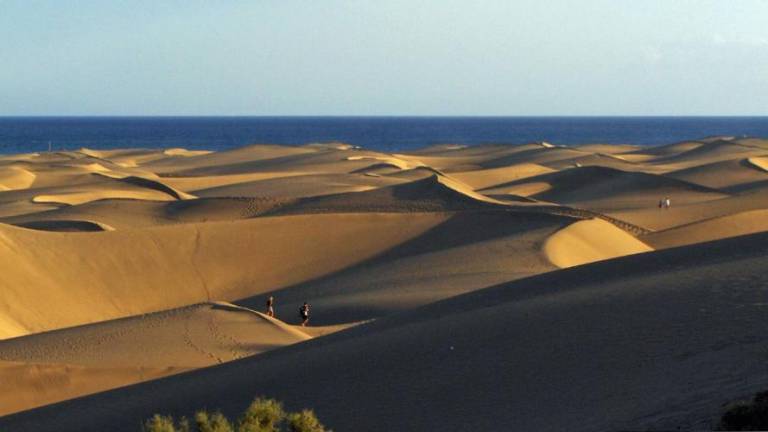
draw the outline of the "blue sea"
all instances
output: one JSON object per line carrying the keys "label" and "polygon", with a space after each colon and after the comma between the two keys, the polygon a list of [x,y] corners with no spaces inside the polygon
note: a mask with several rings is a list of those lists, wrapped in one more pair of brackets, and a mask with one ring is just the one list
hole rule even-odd
{"label": "blue sea", "polygon": [[298,145],[315,142],[339,141],[381,151],[405,151],[434,144],[449,143],[472,145],[488,143],[518,144],[536,141],[570,145],[598,143],[657,145],[717,135],[768,137],[768,117],[0,117],[0,153],[4,154],[47,150],[49,145],[55,150],[90,148],[154,148],[183,147],[191,149],[221,150],[257,143]]}

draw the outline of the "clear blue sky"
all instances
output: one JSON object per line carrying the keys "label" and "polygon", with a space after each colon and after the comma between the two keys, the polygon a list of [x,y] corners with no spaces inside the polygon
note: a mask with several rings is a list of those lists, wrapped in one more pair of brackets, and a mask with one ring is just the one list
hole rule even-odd
{"label": "clear blue sky", "polygon": [[0,0],[0,115],[614,115],[768,115],[768,0],[709,1],[673,0],[469,0],[395,1],[273,0],[234,1]]}

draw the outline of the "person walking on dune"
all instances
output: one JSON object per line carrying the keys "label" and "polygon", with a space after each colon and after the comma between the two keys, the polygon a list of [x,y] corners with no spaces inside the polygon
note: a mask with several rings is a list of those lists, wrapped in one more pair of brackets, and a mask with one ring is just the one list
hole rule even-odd
{"label": "person walking on dune", "polygon": [[274,297],[270,296],[267,301],[266,304],[266,315],[271,317],[275,317],[274,306]]}
{"label": "person walking on dune", "polygon": [[305,301],[301,307],[300,306],[299,312],[302,322],[301,321],[301,326],[306,326],[309,320],[310,312],[310,305],[306,302]]}
{"label": "person walking on dune", "polygon": [[665,208],[668,209],[671,207],[671,201],[669,197],[666,197],[665,200]]}

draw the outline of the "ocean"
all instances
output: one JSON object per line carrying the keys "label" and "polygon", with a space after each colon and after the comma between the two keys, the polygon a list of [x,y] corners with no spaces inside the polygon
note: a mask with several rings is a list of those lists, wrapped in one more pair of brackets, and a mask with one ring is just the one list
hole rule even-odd
{"label": "ocean", "polygon": [[545,141],[555,144],[573,145],[595,143],[657,145],[717,135],[768,137],[768,117],[0,117],[0,154],[45,151],[50,147],[54,150],[70,150],[84,147],[101,149],[120,148],[158,148],[181,147],[192,149],[222,150],[257,143],[299,145],[308,143],[338,141],[387,152],[404,151],[434,144],[447,143],[472,145],[488,143],[519,144],[536,141]]}

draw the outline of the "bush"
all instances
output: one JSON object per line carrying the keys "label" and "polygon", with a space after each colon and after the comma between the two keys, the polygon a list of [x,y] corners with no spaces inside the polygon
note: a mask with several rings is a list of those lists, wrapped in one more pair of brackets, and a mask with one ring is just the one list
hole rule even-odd
{"label": "bush", "polygon": [[144,429],[147,432],[176,432],[173,418],[170,416],[164,416],[159,414],[155,414],[155,415],[145,422]]}
{"label": "bush", "polygon": [[[273,399],[257,397],[249,406],[240,418],[237,424],[237,432],[333,432],[326,429],[319,421],[312,410],[305,409],[297,413],[289,413],[284,411],[282,403]],[[193,428],[187,419],[183,417],[176,426],[173,417],[156,414],[144,423],[144,431],[149,432],[235,432],[231,422],[220,411],[210,414],[203,409],[195,414]]]}
{"label": "bush", "polygon": [[205,411],[200,411],[195,414],[195,421],[198,432],[235,432],[230,422],[224,415],[219,412],[216,412],[211,415]]}
{"label": "bush", "polygon": [[312,410],[305,409],[298,413],[291,413],[286,418],[289,432],[326,432],[325,428],[319,421]]}
{"label": "bush", "polygon": [[730,404],[721,418],[717,429],[724,430],[742,431],[763,430],[768,430],[768,392],[760,392],[755,395],[751,401],[741,401]]}
{"label": "bush", "polygon": [[286,414],[283,409],[282,404],[274,399],[256,398],[250,405],[245,412],[238,423],[238,432],[280,432],[279,428],[282,421]]}

